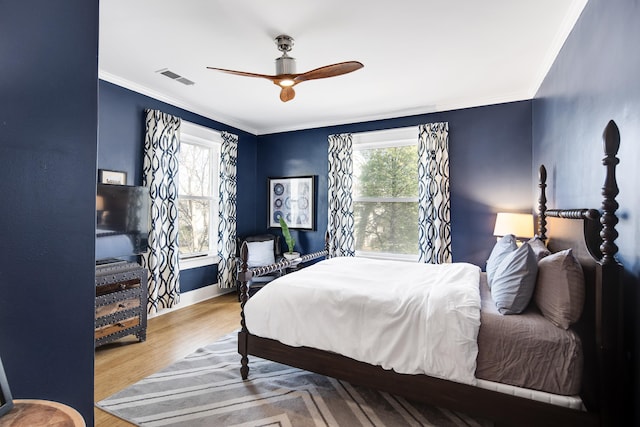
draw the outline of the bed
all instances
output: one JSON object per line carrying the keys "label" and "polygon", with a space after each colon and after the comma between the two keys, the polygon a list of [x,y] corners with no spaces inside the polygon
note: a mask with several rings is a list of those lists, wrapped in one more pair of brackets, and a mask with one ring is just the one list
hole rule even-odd
{"label": "bed", "polygon": [[[538,236],[554,256],[566,253],[570,249],[584,278],[584,300],[578,320],[565,328],[550,324],[538,310],[544,306],[531,303],[522,314],[507,316],[497,312],[485,279],[487,275],[468,265],[453,276],[465,279],[454,287],[467,291],[471,282],[477,295],[464,293],[465,302],[451,311],[463,313],[459,317],[426,321],[403,317],[399,327],[416,334],[415,342],[423,335],[438,336],[438,329],[423,331],[416,324],[450,325],[468,318],[456,334],[466,336],[460,353],[469,351],[473,358],[470,363],[452,356],[453,367],[431,362],[432,357],[414,357],[420,352],[413,349],[402,349],[382,355],[358,353],[358,348],[331,347],[332,337],[319,344],[308,340],[310,336],[322,335],[321,329],[312,333],[291,330],[289,335],[276,331],[286,329],[273,324],[270,331],[259,329],[270,314],[260,314],[258,296],[270,304],[267,288],[257,294],[249,306],[246,284],[251,278],[288,267],[289,261],[253,269],[247,268],[247,248],[241,248],[241,266],[239,275],[241,298],[241,329],[238,338],[242,378],[249,377],[249,354],[406,397],[411,399],[489,419],[500,425],[517,425],[598,426],[619,425],[622,418],[622,311],[621,266],[616,260],[617,188],[615,169],[618,162],[619,133],[613,120],[606,127],[604,137],[606,179],[602,191],[603,200],[600,209],[548,209],[546,197],[547,170],[541,165],[539,177]],[[517,364],[522,355],[491,350],[507,345],[512,334],[501,332],[501,322],[515,320],[525,322],[522,328],[535,331],[530,338],[512,345],[512,349],[529,345],[532,350],[541,345],[529,341],[537,336],[548,336],[531,324],[539,324],[568,343],[560,353],[569,354],[570,363],[547,379],[537,373],[546,370],[541,367],[520,378],[513,374],[522,369]],[[313,306],[327,308],[343,304],[346,298],[336,296],[336,289],[328,298],[335,300],[318,305],[316,293],[311,296],[288,288],[288,294],[303,296],[296,300],[286,300],[283,307],[308,304],[306,313],[310,318]],[[304,275],[306,270],[337,271],[352,260],[329,259],[280,278],[288,281],[287,286],[310,279]],[[361,319],[376,319],[378,331],[382,322],[366,311],[381,312],[369,302],[346,311],[361,311],[363,317],[345,322],[356,326],[366,323]],[[437,346],[421,343],[430,356],[444,345],[444,354],[459,354],[440,339]],[[390,288],[393,294],[405,292],[402,283],[414,282],[421,273],[413,273]],[[385,287],[371,285],[369,292],[375,299],[384,297]],[[302,262],[328,255],[326,249],[303,257]],[[365,270],[395,268],[380,262],[378,266],[366,265]],[[439,287],[434,283],[428,294],[437,294]],[[404,312],[414,312],[409,301],[403,308]],[[336,316],[344,321],[344,313],[336,312]],[[353,282],[365,273],[356,273]],[[376,330],[365,333],[373,338]],[[443,305],[436,299],[434,307]],[[354,332],[346,329],[346,337]],[[339,275],[350,276],[346,270]],[[391,332],[387,339],[394,340]]]}

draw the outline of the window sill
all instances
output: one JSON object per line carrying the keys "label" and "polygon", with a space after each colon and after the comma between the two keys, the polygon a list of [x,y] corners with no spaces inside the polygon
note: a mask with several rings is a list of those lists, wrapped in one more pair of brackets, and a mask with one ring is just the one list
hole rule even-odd
{"label": "window sill", "polygon": [[208,255],[204,256],[182,259],[179,261],[180,271],[184,270],[207,266],[219,263],[219,259],[217,255]]}
{"label": "window sill", "polygon": [[356,251],[355,257],[359,257],[377,259],[393,260],[397,261],[418,262],[418,255],[395,254],[391,253],[373,252],[361,251]]}

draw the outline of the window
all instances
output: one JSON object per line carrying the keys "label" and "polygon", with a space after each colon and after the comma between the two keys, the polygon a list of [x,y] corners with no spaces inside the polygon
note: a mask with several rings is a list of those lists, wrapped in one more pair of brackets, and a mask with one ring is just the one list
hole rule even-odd
{"label": "window", "polygon": [[182,269],[212,264],[217,261],[217,241],[216,237],[218,208],[218,173],[220,148],[222,141],[219,133],[210,129],[187,122],[182,121],[180,135],[178,213],[179,229],[180,265]]}
{"label": "window", "polygon": [[354,185],[353,189],[356,251],[356,255],[400,259],[417,260],[419,251],[418,246],[418,127],[413,127],[375,132],[353,134]]}

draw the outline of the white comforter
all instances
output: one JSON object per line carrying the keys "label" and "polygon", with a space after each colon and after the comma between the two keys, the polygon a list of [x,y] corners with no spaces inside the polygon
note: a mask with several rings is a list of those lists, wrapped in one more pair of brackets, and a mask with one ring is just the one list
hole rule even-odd
{"label": "white comforter", "polygon": [[275,280],[254,295],[244,307],[247,328],[254,335],[274,339],[291,346],[305,346],[335,352],[357,360],[407,374],[424,374],[474,385],[477,350],[477,336],[480,323],[479,267],[470,264],[460,263],[436,265],[349,257],[340,257],[326,260]]}

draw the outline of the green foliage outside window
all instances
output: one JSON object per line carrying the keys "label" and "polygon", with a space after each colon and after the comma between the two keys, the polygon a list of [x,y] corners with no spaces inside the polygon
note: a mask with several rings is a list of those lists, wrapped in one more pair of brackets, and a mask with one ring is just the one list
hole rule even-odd
{"label": "green foliage outside window", "polygon": [[418,254],[418,207],[417,200],[418,194],[417,145],[405,146],[358,150],[354,152],[356,182],[354,196],[356,250],[402,254]]}

